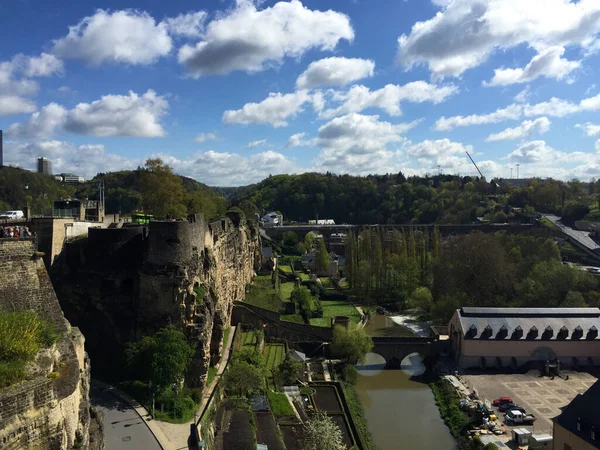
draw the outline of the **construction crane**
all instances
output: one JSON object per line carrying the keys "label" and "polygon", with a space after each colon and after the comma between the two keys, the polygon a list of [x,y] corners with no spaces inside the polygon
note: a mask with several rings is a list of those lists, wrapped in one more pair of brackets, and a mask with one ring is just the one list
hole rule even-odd
{"label": "construction crane", "polygon": [[466,152],[467,156],[468,156],[472,163],[474,165],[481,177],[485,179],[485,178],[478,167],[475,162],[467,150]]}

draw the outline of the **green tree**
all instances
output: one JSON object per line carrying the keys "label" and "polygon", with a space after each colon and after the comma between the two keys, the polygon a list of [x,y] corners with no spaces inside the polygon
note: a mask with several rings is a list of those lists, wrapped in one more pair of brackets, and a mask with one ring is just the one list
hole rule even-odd
{"label": "green tree", "polygon": [[354,233],[350,230],[347,235],[345,246],[345,270],[346,278],[350,287],[354,287],[356,280],[356,274],[358,267],[357,256],[356,239]]}
{"label": "green tree", "polygon": [[234,363],[240,362],[244,362],[253,366],[260,368],[264,367],[264,363],[263,358],[261,353],[254,348],[245,347],[240,350],[235,352],[232,359]]}
{"label": "green tree", "polygon": [[291,231],[287,231],[283,233],[283,245],[289,247],[294,247],[298,244],[299,240],[298,236],[295,232]]}
{"label": "green tree", "polygon": [[323,275],[327,272],[329,265],[329,255],[326,248],[325,244],[324,239],[319,239],[317,245],[317,250],[315,260],[316,270],[317,274]]}
{"label": "green tree", "polygon": [[146,336],[139,341],[128,345],[125,355],[127,364],[131,370],[136,379],[152,383],[157,392],[165,389],[175,383],[179,383],[182,379],[194,353],[193,347],[188,344],[185,335],[170,325],[163,328],[151,336]]}
{"label": "green tree", "polygon": [[174,174],[171,167],[164,164],[162,159],[147,159],[141,181],[141,190],[144,207],[150,211],[156,218],[165,218],[169,217],[173,218],[182,217],[187,214],[187,208],[185,204],[186,199],[186,195],[181,177]]}
{"label": "green tree", "polygon": [[327,414],[321,411],[316,411],[309,421],[305,423],[304,429],[303,450],[345,450],[346,448],[343,442],[341,429]]}
{"label": "green tree", "polygon": [[261,368],[243,361],[237,361],[229,367],[226,377],[226,387],[228,391],[244,397],[249,395],[249,394],[258,392],[264,389],[264,372]]}
{"label": "green tree", "polygon": [[290,385],[296,383],[298,375],[298,371],[301,365],[299,361],[294,360],[288,353],[283,360],[282,360],[277,369],[277,379],[281,385]]}
{"label": "green tree", "polygon": [[433,305],[433,299],[432,295],[430,291],[427,287],[420,286],[412,293],[409,302],[409,307],[412,309],[416,308],[420,308],[428,312],[430,312]]}
{"label": "green tree", "polygon": [[371,337],[366,333],[365,329],[354,324],[350,324],[347,328],[339,325],[335,326],[333,336],[331,348],[334,355],[350,364],[355,364],[362,360],[368,352],[372,351],[373,345]]}
{"label": "green tree", "polygon": [[304,319],[308,323],[313,314],[320,309],[320,304],[318,300],[311,293],[305,286],[298,286],[294,288],[291,294],[291,299],[296,305]]}

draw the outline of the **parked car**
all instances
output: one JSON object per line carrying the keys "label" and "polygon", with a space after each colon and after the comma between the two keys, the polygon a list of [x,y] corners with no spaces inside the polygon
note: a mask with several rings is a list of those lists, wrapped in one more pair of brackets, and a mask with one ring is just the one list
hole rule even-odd
{"label": "parked car", "polygon": [[510,410],[504,415],[505,421],[508,425],[531,425],[537,419],[535,415],[531,414],[525,414],[518,410]]}
{"label": "parked car", "polygon": [[492,403],[494,407],[495,406],[499,406],[505,404],[513,403],[512,399],[509,397],[499,397],[501,398],[494,399]]}
{"label": "parked car", "polygon": [[504,404],[499,406],[498,409],[501,412],[506,412],[510,410],[515,410],[520,411],[525,414],[525,409],[517,405],[512,403],[507,403],[509,404]]}
{"label": "parked car", "polygon": [[0,219],[6,219],[10,220],[21,219],[25,216],[24,215],[23,211],[17,210],[13,210],[11,211],[7,211],[3,213],[0,214]]}

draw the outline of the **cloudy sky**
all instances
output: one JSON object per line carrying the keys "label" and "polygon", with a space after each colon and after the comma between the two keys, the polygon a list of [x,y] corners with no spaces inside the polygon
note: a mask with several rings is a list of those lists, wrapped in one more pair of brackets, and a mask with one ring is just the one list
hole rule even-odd
{"label": "cloudy sky", "polygon": [[469,150],[486,177],[516,175],[517,163],[521,176],[589,179],[600,176],[600,0],[346,0],[328,1],[132,0],[125,10],[119,1],[41,0],[0,1],[0,126],[5,132],[5,163],[33,169],[38,155],[52,159],[55,172],[74,172],[89,178],[99,172],[135,168],[149,157],[161,156],[180,173],[211,185],[240,185],[255,182],[271,174],[311,171],[358,174],[403,172],[407,174],[448,173],[467,175],[476,172],[464,154]]}

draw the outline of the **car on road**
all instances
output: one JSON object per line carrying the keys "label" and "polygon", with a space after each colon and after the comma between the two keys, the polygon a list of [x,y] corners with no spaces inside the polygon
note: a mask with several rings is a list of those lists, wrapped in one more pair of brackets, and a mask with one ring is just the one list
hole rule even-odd
{"label": "car on road", "polygon": [[510,410],[504,415],[505,421],[508,425],[531,425],[537,418],[534,414],[526,414],[518,410]]}
{"label": "car on road", "polygon": [[511,410],[515,410],[520,411],[525,414],[525,409],[515,404],[511,403],[507,403],[499,406],[498,409],[501,412],[506,412]]}
{"label": "car on road", "polygon": [[505,404],[513,403],[512,399],[509,397],[499,397],[501,398],[494,399],[492,403],[493,406],[499,406]]}
{"label": "car on road", "polygon": [[24,215],[23,211],[17,210],[11,210],[13,211],[8,211],[1,213],[0,214],[0,219],[5,219],[12,220],[21,219],[25,216]]}

